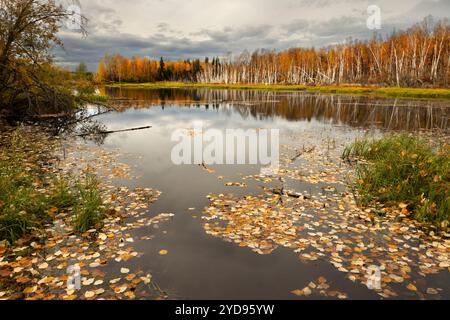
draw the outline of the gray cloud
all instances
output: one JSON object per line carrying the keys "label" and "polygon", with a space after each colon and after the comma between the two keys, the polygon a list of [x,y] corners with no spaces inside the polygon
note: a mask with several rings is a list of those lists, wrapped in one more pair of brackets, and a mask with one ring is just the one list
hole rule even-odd
{"label": "gray cloud", "polygon": [[65,66],[73,67],[82,61],[87,63],[91,70],[95,70],[100,59],[107,53],[117,52],[130,57],[136,55],[157,58],[161,56],[171,59],[202,58],[206,56],[223,56],[230,52],[237,54],[246,49],[251,51],[258,48],[275,49],[283,49],[296,46],[319,47],[342,42],[349,37],[365,40],[374,33],[366,28],[367,6],[373,3],[379,5],[382,11],[383,27],[380,33],[385,35],[396,29],[404,29],[419,21],[429,14],[442,18],[449,17],[450,0],[402,0],[398,1],[382,0],[245,0],[192,0],[187,2],[180,0],[136,0],[132,2],[125,0],[81,0],[83,12],[89,20],[89,36],[85,38],[74,32],[63,30],[60,35],[65,44],[65,51],[57,48],[54,51],[58,63]]}

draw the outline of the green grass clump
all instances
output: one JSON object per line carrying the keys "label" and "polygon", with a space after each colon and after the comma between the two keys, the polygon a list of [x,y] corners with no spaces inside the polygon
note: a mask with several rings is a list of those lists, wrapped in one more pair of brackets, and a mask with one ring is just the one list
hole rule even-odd
{"label": "green grass clump", "polygon": [[72,207],[76,204],[78,200],[76,191],[74,191],[68,180],[61,177],[55,177],[53,183],[54,188],[53,193],[49,196],[49,201],[53,206],[59,210],[63,210]]}
{"label": "green grass clump", "polygon": [[423,139],[404,134],[391,135],[378,140],[358,140],[344,150],[343,159],[349,159],[354,158],[365,161],[359,161],[357,167],[357,180],[355,184],[361,205],[365,206],[379,202],[390,207],[406,206],[412,217],[422,222],[431,223],[437,226],[446,228],[450,219],[450,146],[445,144],[435,148]]}
{"label": "green grass clump", "polygon": [[93,228],[100,228],[104,217],[104,212],[102,199],[97,180],[94,176],[88,176],[84,182],[78,183],[77,188],[80,196],[80,200],[74,208],[75,213],[74,224],[75,231],[81,234]]}
{"label": "green grass clump", "polygon": [[41,226],[47,222],[49,218],[46,208],[48,207],[48,200],[44,195],[37,192],[33,184],[36,173],[33,167],[24,165],[24,153],[17,150],[15,143],[10,146],[5,148],[0,155],[0,241],[5,239],[10,242],[14,242],[33,229]]}
{"label": "green grass clump", "polygon": [[379,88],[374,91],[375,94],[383,95],[389,97],[411,98],[418,99],[450,99],[450,89],[443,89],[421,88],[401,88],[393,87],[391,88]]}
{"label": "green grass clump", "polygon": [[22,143],[19,137],[15,135],[9,144],[2,146],[0,153],[0,241],[6,240],[12,244],[18,240],[31,235],[36,231],[43,230],[47,224],[52,223],[54,217],[60,213],[75,214],[74,223],[74,230],[80,233],[100,225],[103,218],[102,200],[97,180],[91,176],[80,182],[77,178],[61,177],[55,172],[49,172],[40,167],[48,155],[46,152],[35,146]]}
{"label": "green grass clump", "polygon": [[110,97],[102,95],[89,95],[83,98],[88,102],[93,103],[105,103],[110,101],[111,99]]}

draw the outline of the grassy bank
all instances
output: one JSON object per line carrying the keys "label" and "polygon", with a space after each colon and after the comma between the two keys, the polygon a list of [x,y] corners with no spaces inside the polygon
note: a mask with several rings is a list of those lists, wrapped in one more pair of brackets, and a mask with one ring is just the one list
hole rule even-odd
{"label": "grassy bank", "polygon": [[39,145],[30,144],[22,142],[23,136],[19,133],[15,133],[10,141],[4,142],[0,151],[0,241],[5,240],[12,244],[20,239],[32,238],[34,234],[38,234],[60,214],[68,214],[72,216],[74,232],[82,233],[92,228],[101,227],[103,212],[99,188],[95,177],[89,177],[82,179],[75,177],[64,177],[48,167],[50,154]]}
{"label": "grassy bank", "polygon": [[386,207],[401,209],[403,213],[412,217],[422,222],[429,223],[441,228],[447,229],[450,219],[450,147],[447,143],[439,146],[432,146],[425,140],[404,134],[388,136],[379,140],[358,140],[346,149],[343,156],[344,159],[358,159],[357,176],[355,184],[360,203],[364,206],[380,203]]}
{"label": "grassy bank", "polygon": [[246,90],[290,91],[299,91],[312,92],[342,94],[363,95],[370,95],[384,97],[423,99],[450,99],[450,89],[409,88],[386,87],[388,88],[352,86],[315,86],[293,85],[276,85],[254,84],[204,84],[192,83],[170,82],[159,82],[155,83],[117,83],[107,84],[107,86],[117,87],[132,88],[164,89],[173,88],[202,88],[223,89]]}
{"label": "grassy bank", "polygon": [[112,100],[110,97],[102,95],[89,95],[89,96],[85,98],[85,102],[86,101],[89,103],[106,103]]}

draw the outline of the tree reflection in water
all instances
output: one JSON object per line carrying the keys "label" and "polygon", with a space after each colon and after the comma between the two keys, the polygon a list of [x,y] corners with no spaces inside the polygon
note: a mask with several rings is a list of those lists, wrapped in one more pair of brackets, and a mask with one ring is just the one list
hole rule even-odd
{"label": "tree reflection in water", "polygon": [[441,130],[447,133],[450,129],[450,108],[447,101],[429,101],[379,98],[364,96],[353,96],[305,93],[306,92],[283,92],[269,91],[197,89],[149,89],[111,88],[104,88],[106,94],[120,99],[117,103],[121,111],[131,107],[136,109],[157,106],[183,106],[189,108],[221,109],[232,108],[234,112],[238,112],[243,118],[250,117],[261,119],[280,117],[290,121],[316,121],[329,123],[333,125],[346,125],[354,127],[373,127],[388,130],[404,130],[408,131],[427,130]]}

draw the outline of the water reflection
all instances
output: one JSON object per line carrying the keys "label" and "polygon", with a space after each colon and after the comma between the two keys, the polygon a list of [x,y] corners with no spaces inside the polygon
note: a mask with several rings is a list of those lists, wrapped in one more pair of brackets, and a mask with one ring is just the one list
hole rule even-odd
{"label": "water reflection", "polygon": [[[177,166],[172,162],[171,153],[176,143],[170,139],[173,132],[181,128],[190,129],[194,122],[201,121],[207,128],[222,130],[236,128],[247,129],[276,128],[281,130],[282,145],[291,143],[296,148],[318,147],[325,161],[339,166],[343,146],[366,134],[377,135],[381,129],[422,129],[439,128],[448,130],[449,110],[443,102],[412,102],[408,101],[325,95],[315,95],[298,92],[270,92],[211,90],[207,89],[191,90],[159,90],[107,89],[108,94],[125,100],[118,102],[121,111],[107,113],[95,118],[111,130],[131,128],[152,125],[150,130],[117,133],[105,136],[105,148],[117,150],[124,154],[124,162],[135,168],[138,179],[120,183],[132,189],[137,186],[155,188],[162,192],[160,199],[152,205],[149,214],[171,213],[175,215],[170,224],[162,225],[155,229],[143,228],[130,235],[135,239],[150,235],[155,237],[151,242],[135,241],[136,251],[145,254],[133,262],[135,267],[150,271],[160,287],[169,292],[171,297],[194,299],[297,299],[290,291],[308,286],[312,279],[323,277],[333,282],[333,286],[358,299],[378,299],[377,295],[362,284],[350,281],[330,264],[320,260],[312,264],[302,264],[292,250],[281,247],[270,255],[257,255],[252,251],[210,236],[205,232],[201,218],[203,209],[210,205],[207,195],[212,194],[233,194],[238,197],[262,194],[261,182],[252,179],[246,180],[247,188],[229,188],[225,182],[241,182],[244,177],[261,173],[259,166],[242,165],[238,166],[217,165],[209,167],[215,172],[210,172],[197,165]],[[322,196],[323,184],[312,184],[306,181],[289,181],[296,191]],[[299,174],[306,174],[311,170],[306,159],[299,163]],[[164,256],[157,254],[162,248],[170,253]],[[279,181],[274,181],[268,188],[279,187]],[[431,283],[430,288],[440,285]]]}
{"label": "water reflection", "polygon": [[314,120],[333,125],[345,125],[355,127],[369,127],[390,130],[406,130],[410,131],[439,129],[448,132],[450,128],[450,110],[448,102],[442,101],[414,101],[399,99],[384,99],[360,96],[350,96],[319,94],[313,94],[301,92],[278,92],[227,90],[199,89],[143,89],[105,88],[106,94],[122,99],[117,102],[124,110],[130,107],[137,108],[148,108],[152,106],[182,106],[190,108],[219,109],[225,109],[230,108],[244,119],[250,117],[257,119],[265,120],[278,117],[289,121],[310,121]]}

